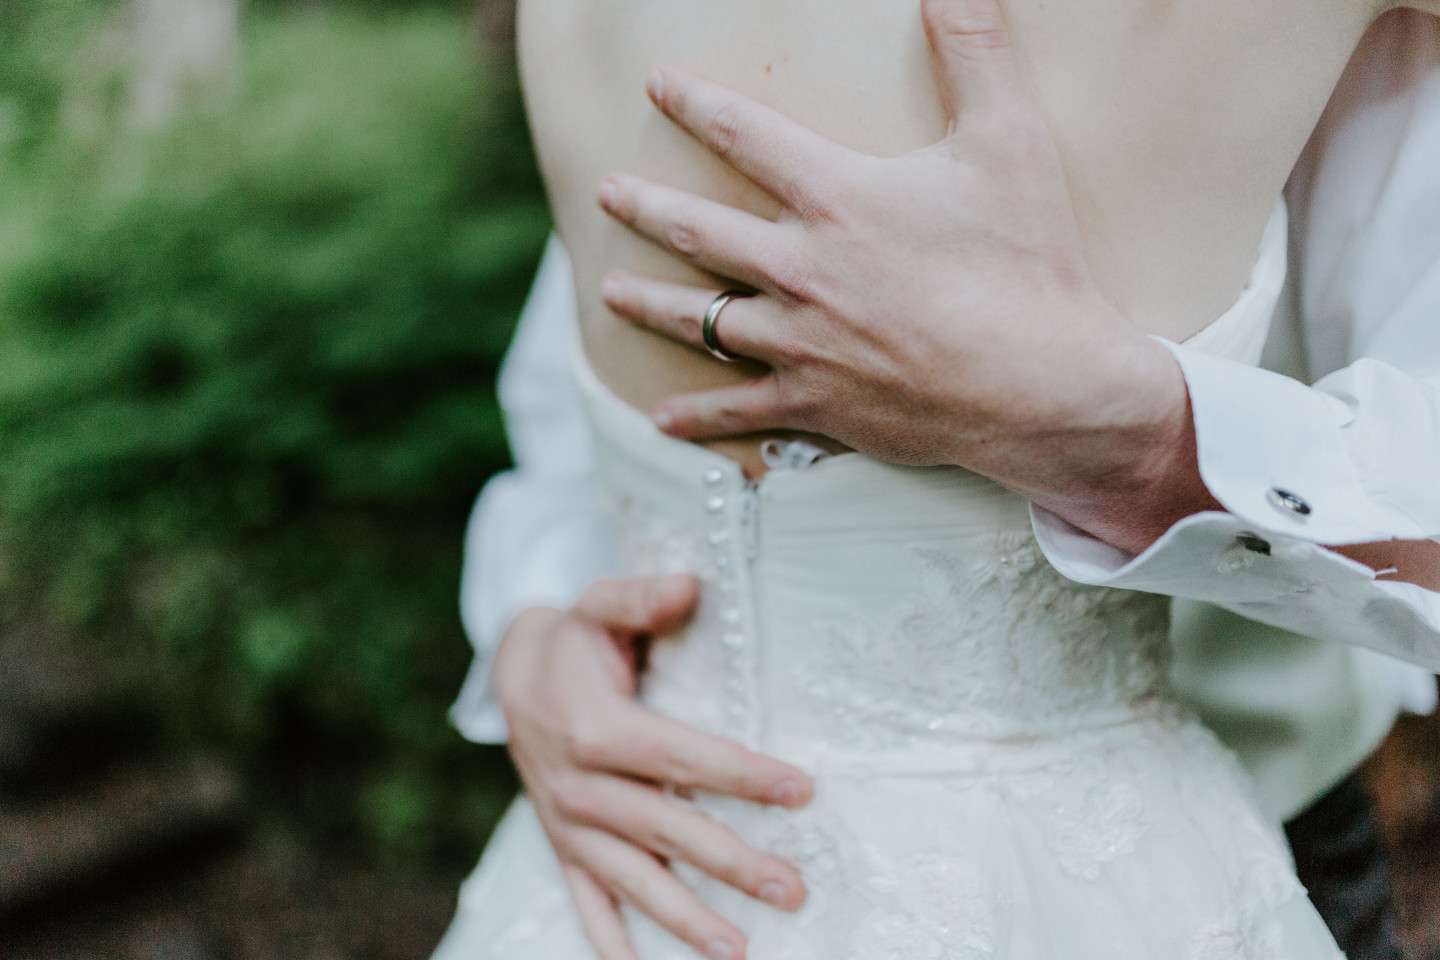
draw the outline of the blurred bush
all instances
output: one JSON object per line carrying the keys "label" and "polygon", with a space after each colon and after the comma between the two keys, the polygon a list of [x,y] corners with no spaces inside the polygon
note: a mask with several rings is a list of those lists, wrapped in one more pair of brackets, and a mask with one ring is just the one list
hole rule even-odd
{"label": "blurred bush", "polygon": [[465,11],[449,7],[254,6],[246,15],[232,83],[207,92],[161,129],[137,130],[123,118],[124,58],[112,56],[115,5],[97,0],[12,0],[0,9],[0,595],[9,621],[40,615],[57,631],[87,636],[139,663],[160,736],[177,745],[203,744],[239,759],[262,800],[338,837],[359,834],[388,855],[426,860],[472,854],[511,789],[496,757],[465,746],[444,719],[470,655],[456,617],[460,540],[468,507],[481,482],[508,457],[491,384],[549,226],[508,58],[481,50]]}

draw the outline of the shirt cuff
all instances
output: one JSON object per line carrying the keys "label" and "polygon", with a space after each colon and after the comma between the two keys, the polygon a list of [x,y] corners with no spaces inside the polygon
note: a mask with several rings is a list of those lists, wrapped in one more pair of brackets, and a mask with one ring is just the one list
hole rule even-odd
{"label": "shirt cuff", "polygon": [[1256,530],[1231,513],[1207,512],[1184,518],[1141,554],[1133,556],[1102,542],[1042,508],[1031,505],[1031,519],[1037,542],[1048,560],[1063,576],[1084,584],[1147,592],[1208,602],[1251,619],[1310,637],[1359,645],[1440,672],[1440,595],[1410,584],[1376,579],[1372,569],[1309,541]]}
{"label": "shirt cuff", "polygon": [[1440,454],[1440,430],[1434,422],[1434,391],[1430,385],[1375,361],[1362,360],[1311,387],[1288,377],[1162,340],[1183,369],[1193,412],[1200,474],[1211,494],[1246,528],[1329,545],[1431,537],[1438,531],[1421,517],[1424,509],[1434,510],[1433,487],[1428,463]]}

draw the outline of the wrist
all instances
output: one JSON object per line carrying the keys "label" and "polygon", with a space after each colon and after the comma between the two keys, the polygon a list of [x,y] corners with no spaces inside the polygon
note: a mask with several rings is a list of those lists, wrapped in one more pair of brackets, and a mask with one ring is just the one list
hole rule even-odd
{"label": "wrist", "polygon": [[1207,488],[1200,474],[1193,414],[1183,372],[1171,353],[1149,336],[1130,331],[1116,340],[1098,364],[1090,400],[1091,457],[1080,459],[1083,474],[1062,489],[1032,497],[1035,502],[1088,533],[1129,553],[1139,554],[1181,519],[1201,511],[1223,509]]}
{"label": "wrist", "polygon": [[1179,521],[1196,513],[1224,509],[1207,487],[1200,472],[1193,409],[1181,369],[1168,350],[1151,341],[1170,373],[1170,394],[1157,400],[1155,421],[1146,454],[1138,458],[1128,479],[1126,496],[1105,502],[1106,512],[1099,520],[1101,538],[1133,554],[1142,552]]}

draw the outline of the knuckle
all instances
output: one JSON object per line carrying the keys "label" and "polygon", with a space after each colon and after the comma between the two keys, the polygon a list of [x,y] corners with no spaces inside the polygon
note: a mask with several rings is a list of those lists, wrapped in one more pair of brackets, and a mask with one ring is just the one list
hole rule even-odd
{"label": "knuckle", "polygon": [[807,303],[815,299],[817,285],[814,272],[805,261],[794,257],[782,257],[774,260],[769,272],[769,278],[777,293],[783,298],[796,303]]}
{"label": "knuckle", "polygon": [[665,313],[672,318],[676,332],[683,336],[700,339],[704,312],[711,302],[707,294],[700,303],[695,297],[678,296],[669,304]]}
{"label": "knuckle", "polygon": [[791,377],[781,381],[777,389],[777,401],[781,410],[788,414],[799,414],[811,412],[814,402],[810,394]]}
{"label": "knuckle", "polygon": [[609,740],[594,723],[576,719],[566,724],[563,731],[563,747],[566,755],[573,762],[583,766],[602,766],[609,760],[611,751]]}
{"label": "knuckle", "polygon": [[686,789],[693,789],[701,785],[702,778],[693,763],[672,746],[665,749],[662,761],[665,782],[677,788]]}
{"label": "knuckle", "polygon": [[812,229],[844,221],[846,210],[846,202],[853,192],[848,186],[844,176],[815,176],[805,180],[796,180],[787,185],[786,198],[805,226]]}
{"label": "knuckle", "polygon": [[961,56],[972,60],[988,53],[1006,48],[1008,44],[1008,36],[1003,23],[997,17],[988,15],[974,15],[968,17],[952,19],[947,31],[964,42],[958,45],[956,52]]}
{"label": "knuckle", "polygon": [[777,400],[780,412],[787,422],[800,427],[808,427],[814,423],[818,405],[813,395],[790,380],[782,380],[777,391]]}
{"label": "knuckle", "polygon": [[555,779],[550,786],[551,801],[558,813],[567,820],[585,822],[592,820],[595,813],[595,799],[593,793],[580,777],[568,776]]}
{"label": "knuckle", "polygon": [[667,926],[681,939],[700,949],[708,949],[710,942],[719,938],[720,933],[714,920],[703,909],[695,908],[674,915]]}
{"label": "knuckle", "polygon": [[981,50],[990,51],[1006,49],[1009,45],[1009,36],[1004,22],[996,12],[975,18],[968,24],[968,36],[973,46]]}
{"label": "knuckle", "polygon": [[658,818],[650,827],[649,845],[653,852],[667,859],[685,859],[684,852],[688,845],[689,833],[683,818],[673,815]]}
{"label": "knuckle", "polygon": [[758,873],[751,864],[754,858],[747,853],[748,849],[736,834],[726,829],[720,840],[712,845],[706,852],[706,872],[734,886],[745,887]]}
{"label": "knuckle", "polygon": [[665,232],[666,241],[675,251],[683,255],[694,255],[701,251],[701,233],[687,214],[677,214],[673,220],[667,225]]}
{"label": "knuckle", "polygon": [[713,151],[722,158],[732,156],[742,136],[742,125],[740,112],[734,103],[723,105],[714,115],[708,125],[708,140]]}
{"label": "knuckle", "polygon": [[740,415],[742,408],[737,398],[731,393],[717,399],[711,412],[711,417],[728,425],[733,425]]}
{"label": "knuckle", "polygon": [[703,317],[687,310],[677,313],[676,332],[687,340],[700,340],[702,336]]}
{"label": "knuckle", "polygon": [[749,422],[750,406],[737,398],[731,397],[720,401],[714,412],[714,419],[726,430],[732,432],[741,432],[746,430]]}
{"label": "knuckle", "polygon": [[998,9],[980,9],[973,5],[963,5],[943,0],[922,0],[922,13],[925,23],[932,33],[952,38],[958,42],[952,51],[962,56],[969,56],[989,50],[999,49],[1008,45],[1008,34]]}
{"label": "knuckle", "polygon": [[[792,331],[776,331],[771,349],[784,367],[794,367],[805,361],[809,355],[809,350],[803,337]],[[777,383],[776,400],[783,400],[785,391],[781,388],[781,384]]]}

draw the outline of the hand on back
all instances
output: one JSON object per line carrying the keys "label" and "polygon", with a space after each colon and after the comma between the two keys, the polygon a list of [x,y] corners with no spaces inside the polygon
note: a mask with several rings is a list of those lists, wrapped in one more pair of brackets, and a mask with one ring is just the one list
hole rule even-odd
{"label": "hand on back", "polygon": [[[694,265],[759,293],[727,304],[714,326],[724,350],[766,363],[771,373],[741,385],[667,398],[654,412],[658,426],[677,437],[704,439],[785,428],[821,434],[882,459],[914,464],[956,464],[982,473],[1115,544],[1138,551],[1181,517],[1213,505],[1194,465],[1193,429],[1183,375],[1167,350],[1127,322],[1102,294],[1090,273],[1059,153],[1045,120],[1026,89],[996,0],[923,0],[924,17],[951,131],[945,140],[897,158],[872,157],[841,147],[748,98],[673,67],[653,74],[648,91],[662,113],[783,204],[775,221],[624,173],[602,183],[599,202],[610,215]],[[700,348],[704,312],[719,292],[612,271],[601,290],[609,308],[626,319]]]}
{"label": "hand on back", "polygon": [[688,621],[699,594],[695,579],[683,577],[603,581],[593,586],[571,611],[532,607],[514,620],[497,654],[494,683],[509,726],[511,752],[527,792],[558,855],[583,926],[602,960],[635,960],[619,911],[621,901],[643,912],[707,957],[737,960],[745,955],[745,935],[701,902],[665,867],[669,860],[681,860],[781,909],[797,909],[806,897],[801,877],[789,864],[755,850],[682,797],[696,790],[789,807],[803,806],[811,798],[811,781],[801,770],[648,711],[634,702],[637,657],[644,644],[675,630]]}

